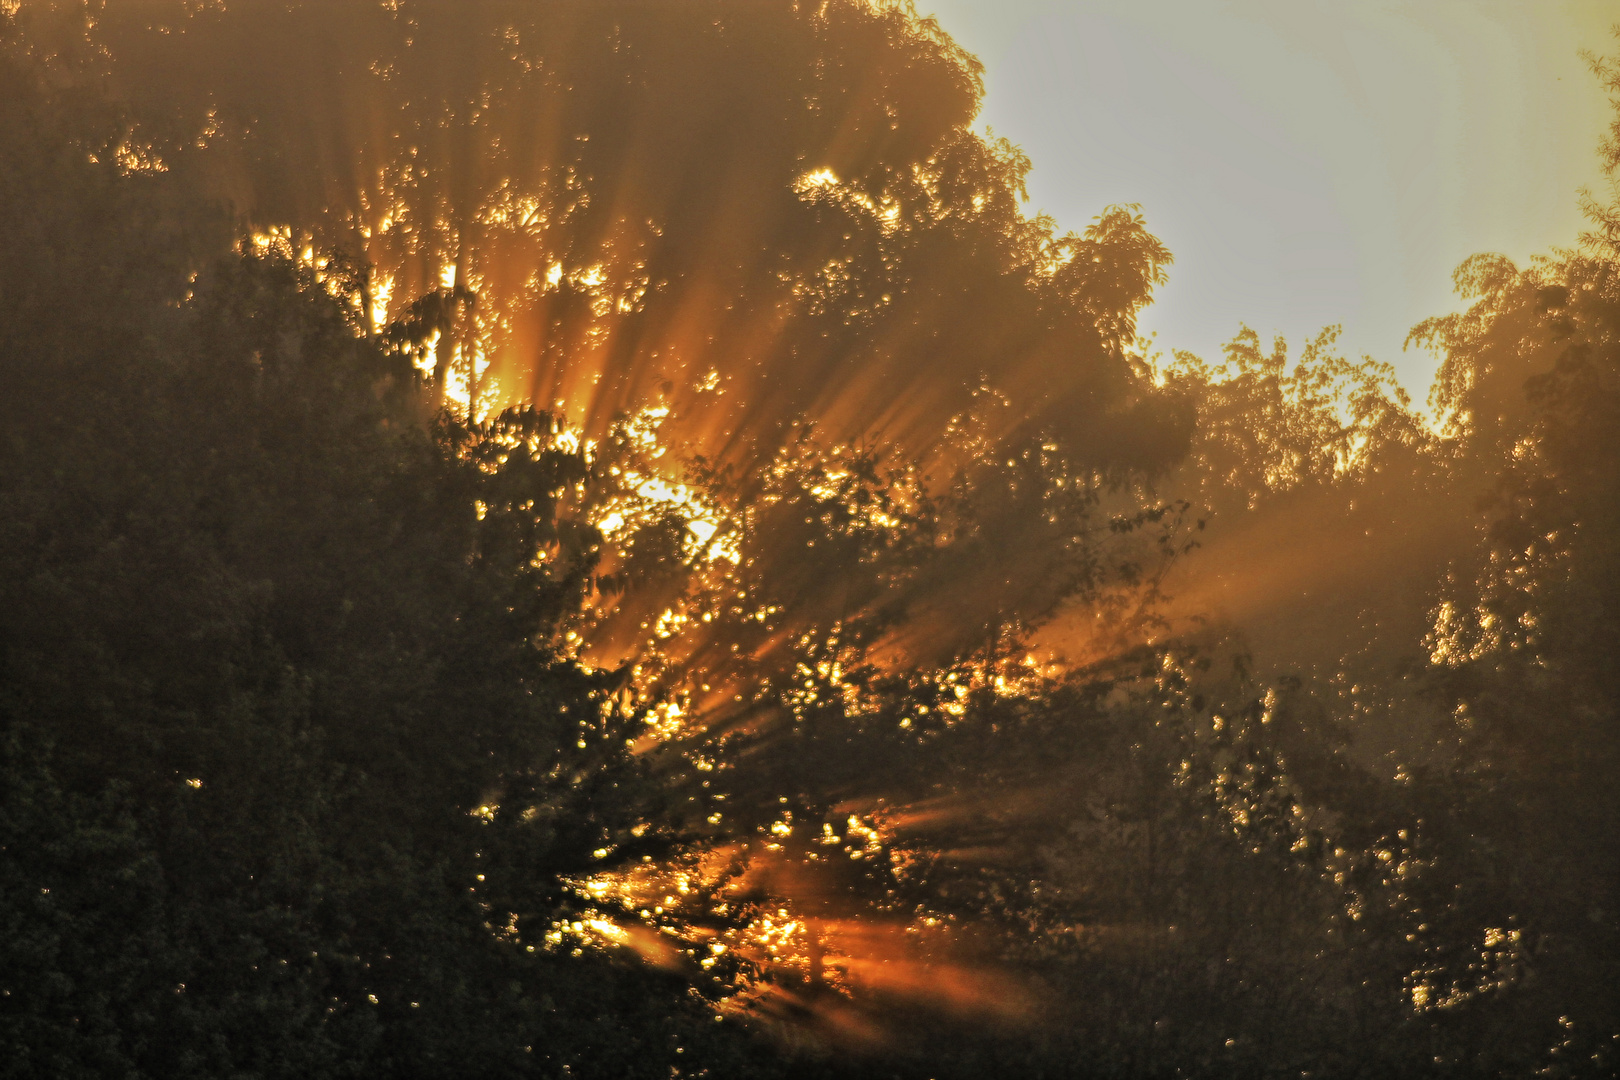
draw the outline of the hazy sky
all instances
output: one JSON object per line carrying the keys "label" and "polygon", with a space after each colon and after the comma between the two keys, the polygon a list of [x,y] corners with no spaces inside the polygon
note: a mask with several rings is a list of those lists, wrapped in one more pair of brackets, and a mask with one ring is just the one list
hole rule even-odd
{"label": "hazy sky", "polygon": [[1582,185],[1601,187],[1595,153],[1609,107],[1576,50],[1616,51],[1607,27],[1620,19],[1620,0],[916,0],[986,65],[987,97],[981,119],[1032,156],[1031,207],[1053,213],[1062,229],[1080,229],[1108,203],[1137,202],[1176,257],[1170,280],[1145,322],[1161,349],[1187,348],[1213,359],[1242,323],[1298,341],[1329,323],[1343,323],[1346,351],[1390,360],[1421,401],[1433,370],[1429,356],[1400,349],[1412,323],[1457,306],[1449,275],[1459,261],[1476,251],[1501,251],[1516,259],[1574,240],[1582,225],[1576,194]]}

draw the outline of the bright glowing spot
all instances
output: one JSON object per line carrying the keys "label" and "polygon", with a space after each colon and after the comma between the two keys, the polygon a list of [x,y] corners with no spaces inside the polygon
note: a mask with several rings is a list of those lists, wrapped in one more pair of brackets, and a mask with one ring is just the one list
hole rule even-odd
{"label": "bright glowing spot", "polygon": [[151,147],[132,144],[126,140],[115,149],[115,160],[121,173],[125,175],[163,173],[169,171],[169,167],[155,152]]}
{"label": "bright glowing spot", "polygon": [[836,174],[829,168],[823,168],[805,174],[799,178],[795,185],[796,188],[802,190],[812,188],[836,185],[840,182]]}
{"label": "bright glowing spot", "polygon": [[389,306],[395,286],[395,280],[391,275],[380,274],[372,285],[372,305],[370,315],[373,332],[380,332],[387,326]]}
{"label": "bright glowing spot", "polygon": [[417,369],[425,375],[431,376],[435,372],[438,362],[438,348],[441,335],[436,329],[431,336],[425,341],[421,356],[416,365]]}

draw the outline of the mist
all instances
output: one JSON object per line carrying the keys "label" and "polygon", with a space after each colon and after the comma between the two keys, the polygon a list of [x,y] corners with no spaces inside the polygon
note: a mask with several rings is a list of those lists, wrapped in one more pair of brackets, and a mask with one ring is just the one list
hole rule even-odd
{"label": "mist", "polygon": [[[17,1076],[1105,1077],[1611,1076],[1616,1068],[1616,634],[1620,627],[1620,203],[1587,194],[1588,231],[1525,264],[1477,254],[1453,278],[1462,307],[1412,328],[1439,371],[1422,404],[1383,359],[1346,357],[1335,326],[1299,343],[1242,331],[1216,356],[1158,353],[1137,329],[1175,263],[1138,205],[1102,206],[1079,233],[1029,211],[1024,152],[978,129],[982,65],[907,2],[25,2],[0,5],[0,713],[0,1047]],[[1615,105],[1597,154],[1611,182],[1620,168],[1620,68],[1594,54],[1592,91]]]}

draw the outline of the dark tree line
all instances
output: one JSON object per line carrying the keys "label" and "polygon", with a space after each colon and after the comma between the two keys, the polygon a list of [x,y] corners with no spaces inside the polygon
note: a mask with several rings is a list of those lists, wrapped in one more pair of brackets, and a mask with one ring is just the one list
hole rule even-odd
{"label": "dark tree line", "polygon": [[1220,364],[1141,356],[1134,323],[1170,259],[1132,209],[1110,209],[1078,236],[1021,215],[1022,155],[973,134],[977,63],[903,4],[398,4],[0,5],[0,870],[0,1051],[14,1076],[713,1077],[1608,1076],[1616,1069],[1616,702],[1620,270],[1613,211],[1592,200],[1593,235],[1526,268],[1479,256],[1457,272],[1470,309],[1413,331],[1442,361],[1427,424],[1384,366],[1340,358],[1329,331],[1295,359],[1243,332]]}

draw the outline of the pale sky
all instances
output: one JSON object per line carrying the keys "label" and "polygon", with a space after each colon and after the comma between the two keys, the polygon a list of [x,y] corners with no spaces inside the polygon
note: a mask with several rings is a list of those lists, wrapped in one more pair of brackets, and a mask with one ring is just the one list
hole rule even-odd
{"label": "pale sky", "polygon": [[1500,251],[1517,260],[1574,241],[1583,224],[1576,199],[1583,184],[1604,195],[1595,149],[1610,117],[1606,99],[1576,51],[1620,51],[1607,28],[1620,20],[1620,0],[916,0],[986,66],[987,98],[979,121],[1020,145],[1033,160],[1030,209],[1052,213],[1062,230],[1079,230],[1108,203],[1141,203],[1150,227],[1175,253],[1170,282],[1144,320],[1159,350],[1190,349],[1212,360],[1244,321],[1268,338],[1281,331],[1296,355],[1302,338],[1329,324],[1343,323],[1345,351],[1391,361],[1421,403],[1433,372],[1431,357],[1401,348],[1408,328],[1426,316],[1456,309],[1450,272],[1472,252]]}

